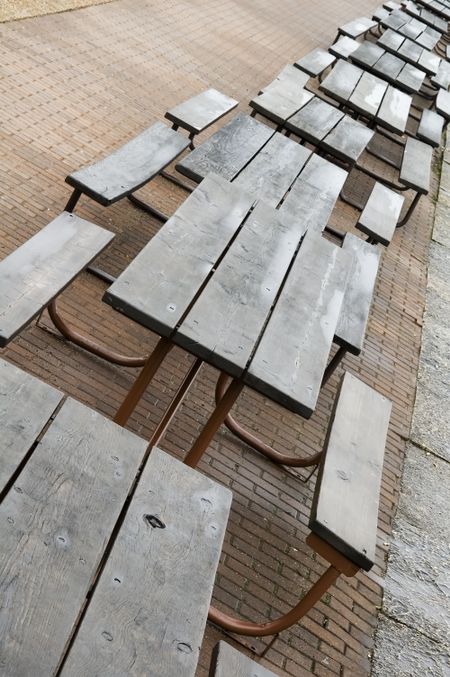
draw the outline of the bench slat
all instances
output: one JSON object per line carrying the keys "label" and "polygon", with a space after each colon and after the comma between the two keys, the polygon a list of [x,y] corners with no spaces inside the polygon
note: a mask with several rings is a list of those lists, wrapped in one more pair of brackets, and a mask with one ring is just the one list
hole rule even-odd
{"label": "bench slat", "polygon": [[437,112],[441,114],[446,120],[450,120],[450,93],[440,89],[437,95],[435,103],[436,108]]}
{"label": "bench slat", "polygon": [[[105,293],[104,300],[118,310],[125,312],[128,316],[163,336],[169,336],[182,317],[241,223],[254,202],[253,197],[246,194],[239,187],[216,175],[209,175],[136,257]],[[155,269],[155,260],[159,265]]]}
{"label": "bench slat", "polygon": [[352,253],[352,263],[344,298],[335,335],[335,342],[344,347],[354,354],[359,354],[363,346],[369,314],[373,296],[380,258],[380,253],[377,248],[348,232],[344,238],[343,249]]}
{"label": "bench slat", "polygon": [[299,110],[309,101],[313,98],[314,94],[304,89],[303,90],[296,88],[293,92],[290,85],[284,81],[280,81],[251,100],[249,104],[255,111],[269,118],[278,124],[282,124]]}
{"label": "bench slat", "polygon": [[55,672],[86,598],[105,548],[136,474],[147,446],[146,442],[76,401],[68,399],[26,465],[16,482],[0,506],[1,541],[0,568],[0,592],[2,600],[2,632],[0,636],[0,659],[10,675],[32,675],[36,677],[47,677]]}
{"label": "bench slat", "polygon": [[363,114],[368,114],[371,116],[375,116],[385,93],[388,87],[387,83],[370,73],[364,72],[361,77],[349,100],[355,110]]}
{"label": "bench slat", "polygon": [[397,83],[407,91],[411,93],[418,92],[422,86],[426,76],[425,72],[417,68],[411,64],[406,63],[403,68],[397,79]]}
{"label": "bench slat", "polygon": [[408,136],[405,146],[399,179],[404,184],[424,194],[428,193],[430,186],[432,156],[433,152],[432,146]]}
{"label": "bench slat", "polygon": [[377,62],[374,71],[384,76],[389,80],[395,81],[405,64],[405,61],[386,51],[380,58]]}
{"label": "bench slat", "polygon": [[421,118],[417,133],[417,137],[425,141],[434,147],[438,147],[441,144],[443,127],[445,122],[444,118],[434,111],[428,109],[424,109]]}
{"label": "bench slat", "polygon": [[165,118],[191,132],[198,133],[204,130],[219,119],[235,108],[236,108],[239,102],[215,89],[211,88],[189,99],[166,112]]}
{"label": "bench slat", "polygon": [[286,128],[291,131],[310,142],[315,144],[322,140],[337,124],[345,116],[340,110],[317,97],[314,98],[286,122]]}
{"label": "bench slat", "polygon": [[315,408],[323,374],[339,316],[351,263],[351,254],[335,246],[321,236],[307,232],[267,326],[244,379],[249,386],[255,385],[259,391],[273,398],[293,411],[307,418],[311,416]]}
{"label": "bench slat", "polygon": [[347,162],[355,163],[363,152],[374,135],[374,131],[370,129],[363,124],[347,115],[346,115],[326,137],[321,141],[321,146],[335,156]]}
{"label": "bench slat", "polygon": [[376,62],[383,56],[384,50],[376,44],[367,40],[366,40],[350,55],[350,60],[364,67],[373,67]]}
{"label": "bench slat", "polygon": [[249,658],[226,643],[221,640],[214,649],[209,677],[277,677],[274,673],[259,665]]}
{"label": "bench slat", "polygon": [[[96,588],[86,614],[62,672],[63,677],[86,675],[117,675],[159,677],[194,677],[232,498],[229,490],[154,447],[140,480],[132,502]],[[153,528],[145,516],[154,516],[162,522],[165,528]]]}
{"label": "bench slat", "polygon": [[346,103],[354,90],[362,74],[361,69],[343,60],[339,60],[331,72],[320,84],[320,89],[342,103]]}
{"label": "bench slat", "polygon": [[279,82],[287,82],[294,89],[303,89],[311,77],[308,74],[301,71],[292,64],[287,64],[280,72],[273,81],[264,87],[261,91],[263,92],[268,90],[273,87],[277,87]]}
{"label": "bench slat", "polygon": [[376,182],[367,202],[357,222],[357,228],[387,247],[392,239],[396,226],[399,219],[404,200],[403,196],[384,186],[380,183]]}
{"label": "bench slat", "polygon": [[3,360],[0,360],[0,420],[1,442],[0,483],[0,495],[8,482],[47,423],[63,397],[61,392]]}
{"label": "bench slat", "polygon": [[234,178],[237,174],[256,154],[273,135],[274,130],[243,113],[239,113],[235,118],[215,133],[176,165],[176,169],[181,173],[198,182],[210,173],[215,173],[230,181]]}
{"label": "bench slat", "polygon": [[359,17],[339,27],[339,33],[347,36],[351,38],[356,38],[362,35],[371,29],[375,28],[377,26],[377,22],[365,17]]}
{"label": "bench slat", "polygon": [[360,43],[352,38],[343,35],[340,39],[327,49],[334,55],[338,57],[344,58],[348,58],[351,54],[359,48]]}
{"label": "bench slat", "polygon": [[313,77],[317,77],[336,60],[335,57],[322,48],[317,48],[297,61],[294,65]]}
{"label": "bench slat", "polygon": [[345,372],[334,413],[316,484],[309,525],[312,531],[361,568],[369,571],[375,560],[375,553],[379,498],[384,452],[391,408],[391,402],[351,374]]}
{"label": "bench slat", "polygon": [[146,184],[188,147],[189,140],[163,123],[158,122],[103,159],[94,164],[73,173],[66,177],[66,182],[73,187],[84,193],[104,206],[108,206],[121,199]]}
{"label": "bench slat", "polygon": [[62,291],[69,285],[72,281],[109,243],[114,237],[113,233],[69,213],[64,212],[27,241],[0,263],[0,347],[4,347],[10,341]]}
{"label": "bench slat", "polygon": [[277,293],[305,230],[303,216],[300,211],[295,219],[291,219],[261,202],[254,209],[215,272],[212,278],[177,332],[175,339],[176,343],[234,377],[239,377],[246,367],[257,340],[261,333]]}
{"label": "bench slat", "polygon": [[239,174],[233,182],[243,190],[252,195],[255,200],[263,199],[265,203],[276,208],[310,156],[312,151],[289,139],[280,133],[276,133],[267,143],[258,154]]}
{"label": "bench slat", "polygon": [[412,100],[411,96],[393,87],[389,86],[386,92],[378,112],[376,116],[377,120],[381,121],[386,128],[394,132],[403,132],[405,131]]}

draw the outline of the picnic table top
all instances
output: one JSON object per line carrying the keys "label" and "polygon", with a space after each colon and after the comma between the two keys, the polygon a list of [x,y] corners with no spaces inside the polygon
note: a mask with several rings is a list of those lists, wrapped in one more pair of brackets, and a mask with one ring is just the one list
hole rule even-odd
{"label": "picnic table top", "polygon": [[401,34],[388,28],[377,41],[377,44],[393,54],[400,57],[430,75],[435,75],[439,68],[442,59],[436,54],[425,48]]}
{"label": "picnic table top", "polygon": [[410,39],[419,45],[429,50],[433,50],[441,37],[441,33],[437,30],[429,26],[425,23],[413,17],[401,10],[395,10],[386,17],[382,18],[380,22],[383,27],[396,31],[400,34]]}
{"label": "picnic table top", "polygon": [[147,459],[148,442],[71,398],[64,400],[63,393],[0,359],[0,419],[3,460],[0,475],[0,588],[2,596],[2,631],[0,635],[0,665],[11,675],[51,675],[64,662],[63,675],[121,674],[166,677],[175,673],[194,677],[231,501],[232,492],[155,448]]}
{"label": "picnic table top", "polygon": [[303,237],[308,224],[300,213],[279,212],[261,201],[254,206],[255,198],[240,187],[216,175],[208,175],[105,293],[104,300],[123,313],[196,356],[301,415],[309,417],[314,410],[341,309],[352,259],[351,255],[315,233],[309,232]]}

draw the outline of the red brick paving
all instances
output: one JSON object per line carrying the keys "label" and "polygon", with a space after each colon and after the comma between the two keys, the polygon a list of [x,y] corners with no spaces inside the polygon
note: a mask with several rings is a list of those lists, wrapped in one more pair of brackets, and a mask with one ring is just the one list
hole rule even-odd
{"label": "red brick paving", "polygon": [[[162,116],[167,108],[211,85],[242,101],[240,109],[248,111],[246,101],[280,69],[318,45],[327,46],[334,38],[337,25],[373,9],[376,2],[267,0],[209,0],[173,1],[119,0],[108,5],[0,25],[0,183],[0,256],[5,256],[62,210],[70,192],[63,179],[69,172],[100,157]],[[363,355],[345,359],[345,366],[394,402],[383,480],[377,561],[372,574],[340,580],[300,624],[281,634],[262,662],[280,675],[368,675],[391,523],[399,492],[404,450],[414,399],[426,275],[427,252],[433,208],[432,200],[423,198],[413,220],[398,232],[384,256]],[[233,489],[234,501],[214,594],[214,604],[256,620],[271,618],[284,611],[325,569],[304,544],[314,482],[302,483],[296,474],[275,467],[222,429],[201,464],[201,470]],[[111,417],[135,377],[135,371],[112,366],[61,340],[43,318],[47,330],[32,325],[2,355]],[[239,400],[235,413],[242,422],[285,453],[309,453],[321,448],[338,378],[335,374],[322,392],[314,415],[308,423],[247,390]],[[147,353],[157,338],[100,303],[105,284],[85,274],[61,297],[61,307],[73,324],[125,353]],[[102,265],[117,274],[158,229],[159,224],[124,201],[106,210],[82,197],[77,213],[119,234],[102,260]],[[216,372],[206,366],[160,446],[180,457],[191,443],[211,409]],[[130,421],[130,428],[148,437],[191,360],[177,348],[167,359]],[[160,178],[144,190],[163,211],[172,212],[185,195]],[[208,626],[197,676],[205,677],[212,646],[221,633]],[[342,204],[333,214],[333,223],[346,228],[354,211]]]}

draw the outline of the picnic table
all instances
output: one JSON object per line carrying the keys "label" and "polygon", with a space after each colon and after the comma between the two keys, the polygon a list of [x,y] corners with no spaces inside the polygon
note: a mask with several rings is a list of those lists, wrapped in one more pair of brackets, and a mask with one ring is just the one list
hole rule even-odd
{"label": "picnic table", "polygon": [[395,10],[386,17],[382,18],[380,22],[383,27],[387,29],[391,29],[413,41],[418,45],[432,51],[436,46],[441,38],[442,32],[411,16],[407,13],[401,10]]}
{"label": "picnic table", "polygon": [[425,71],[429,75],[436,75],[441,61],[440,57],[436,54],[405,36],[388,28],[377,41],[377,44],[393,54],[398,56],[420,69]]}
{"label": "picnic table", "polygon": [[[195,466],[244,386],[249,386],[291,410],[307,418],[313,413],[339,319],[353,256],[312,231],[305,234],[307,225],[299,214],[281,213],[253,197],[236,185],[216,175],[208,175],[163,227],[105,293],[104,300],[135,321],[157,333],[161,338],[116,415],[115,421],[124,425],[165,356],[176,344],[194,355],[195,360],[179,394],[182,399],[203,360],[233,378],[232,382],[185,459],[186,463]],[[150,442],[155,444],[181,400],[177,396]]]}

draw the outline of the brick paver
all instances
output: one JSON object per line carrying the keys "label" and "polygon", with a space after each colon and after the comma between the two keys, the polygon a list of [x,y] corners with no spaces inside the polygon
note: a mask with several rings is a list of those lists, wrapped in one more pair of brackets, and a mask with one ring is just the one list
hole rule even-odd
{"label": "brick paver", "polygon": [[[284,66],[318,45],[326,46],[334,38],[337,25],[372,10],[376,3],[363,0],[300,2],[296,0],[190,0],[118,0],[107,5],[0,25],[0,256],[5,256],[62,210],[70,192],[63,179],[69,172],[101,156],[161,117],[166,109],[211,85],[241,101],[240,109],[248,111],[246,102]],[[394,402],[383,481],[377,563],[371,574],[341,580],[300,624],[281,634],[262,662],[281,675],[367,675],[393,512],[397,503],[404,451],[414,397],[423,307],[428,245],[433,207],[432,199],[422,199],[413,220],[396,234],[383,260],[363,355],[344,360],[347,367]],[[215,604],[257,620],[271,618],[284,610],[324,571],[324,563],[315,559],[304,544],[314,482],[300,483],[298,474],[274,466],[222,429],[200,466],[201,470],[232,488],[235,497],[214,596]],[[110,416],[115,412],[135,376],[134,371],[112,366],[62,341],[44,317],[43,327],[31,327],[4,352],[5,357]],[[322,392],[315,415],[307,423],[257,395],[246,391],[236,406],[237,417],[285,453],[310,453],[322,444],[339,376],[334,375]],[[78,327],[104,341],[109,346],[130,353],[148,352],[157,338],[100,303],[105,284],[85,274],[62,296],[60,304],[67,317]],[[77,213],[119,234],[101,261],[111,273],[118,273],[161,226],[125,201],[105,210],[83,197]],[[211,409],[216,372],[205,367],[160,446],[182,457]],[[168,358],[131,419],[130,428],[148,437],[191,360],[177,348]],[[163,210],[171,213],[186,195],[159,178],[143,191]],[[211,647],[221,632],[208,626],[198,676],[206,676]],[[356,212],[341,203],[333,216],[334,224],[346,228]]]}

